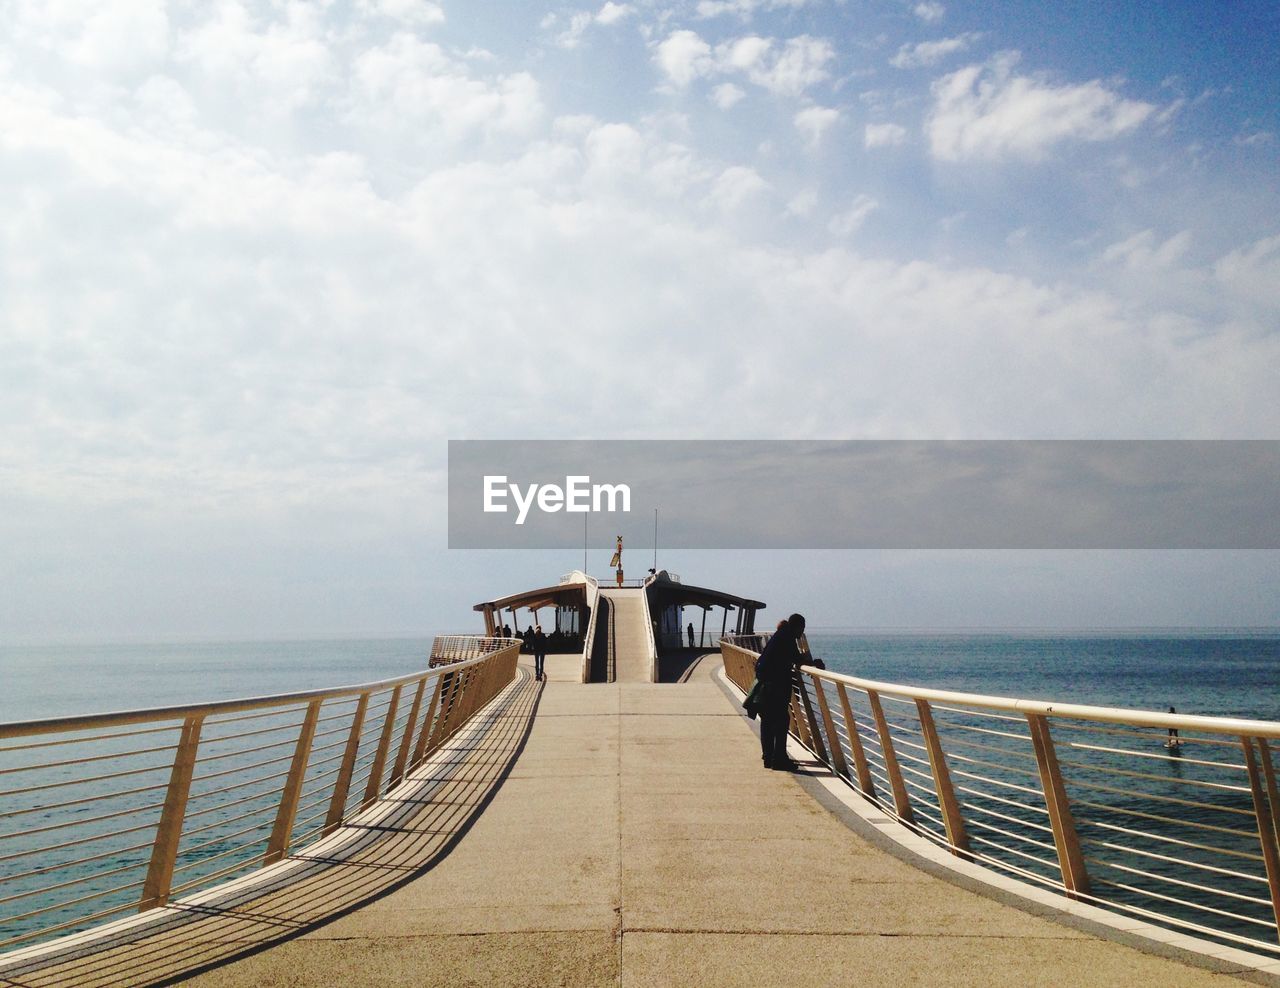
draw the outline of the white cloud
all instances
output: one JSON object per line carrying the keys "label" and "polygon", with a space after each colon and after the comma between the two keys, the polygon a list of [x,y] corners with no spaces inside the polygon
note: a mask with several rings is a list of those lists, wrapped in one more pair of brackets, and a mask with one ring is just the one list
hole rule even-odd
{"label": "white cloud", "polygon": [[427,0],[360,0],[359,8],[365,12],[389,18],[408,25],[429,26],[444,23],[446,15],[440,4]]}
{"label": "white cloud", "polygon": [[662,202],[676,203],[691,195],[701,195],[719,172],[716,167],[703,161],[683,144],[664,139],[651,129],[639,129],[628,124],[604,123],[592,128],[583,139],[586,168],[582,178],[583,186],[594,195],[622,201],[649,202],[656,210]]}
{"label": "white cloud", "polygon": [[[555,38],[556,45],[565,49],[575,49],[581,44],[587,31],[594,25],[611,26],[618,24],[634,13],[634,9],[630,4],[608,1],[595,12],[583,10],[575,11],[569,14],[567,26]],[[542,18],[540,25],[545,31],[554,28],[560,19],[560,15],[551,12]]]}
{"label": "white cloud", "polygon": [[854,200],[850,208],[832,217],[828,225],[829,230],[837,236],[844,237],[851,236],[859,230],[869,215],[879,207],[878,201],[872,197],[864,194],[859,194]]}
{"label": "white cloud", "polygon": [[1235,250],[1218,260],[1214,266],[1214,274],[1219,283],[1238,297],[1254,305],[1268,308],[1275,316],[1280,317],[1280,235],[1259,239],[1247,247]]}
{"label": "white cloud", "polygon": [[921,20],[927,23],[934,23],[944,18],[946,11],[944,5],[934,0],[926,0],[917,4],[913,9],[914,14]]}
{"label": "white cloud", "polygon": [[944,77],[932,85],[934,105],[926,125],[933,156],[945,160],[1021,158],[1035,160],[1043,157],[1051,147],[1069,141],[1100,141],[1113,139],[1141,125],[1156,109],[1152,104],[1126,99],[1096,80],[1076,85],[1056,85],[1041,77],[1014,74],[1018,53],[1002,53],[984,65],[972,65]]}
{"label": "white cloud", "polygon": [[811,217],[817,206],[819,197],[817,191],[811,188],[798,193],[787,203],[786,210],[787,215],[803,218]]}
{"label": "white cloud", "polygon": [[583,36],[595,19],[592,13],[585,11],[577,11],[570,16],[567,28],[556,37],[556,45],[566,49],[572,49],[577,47],[581,42]]}
{"label": "white cloud", "polygon": [[179,35],[176,54],[178,61],[195,69],[207,84],[226,85],[237,98],[259,105],[265,104],[269,111],[284,114],[315,100],[320,91],[329,84],[334,74],[334,58],[326,39],[319,9],[296,4],[284,8],[284,19],[259,21],[243,4],[229,0],[216,7],[209,18]]}
{"label": "white cloud", "polygon": [[1234,141],[1237,145],[1245,147],[1253,147],[1269,145],[1274,142],[1276,138],[1275,134],[1269,131],[1261,130],[1236,135]]}
{"label": "white cloud", "polygon": [[682,89],[696,79],[715,71],[715,61],[712,57],[711,46],[695,32],[687,30],[677,30],[656,46],[655,60],[670,81]]}
{"label": "white cloud", "polygon": [[746,94],[741,88],[731,83],[723,83],[716,86],[712,91],[711,98],[717,107],[723,110],[730,109],[744,98]]}
{"label": "white cloud", "polygon": [[723,211],[734,211],[746,202],[768,191],[770,186],[754,169],[744,166],[731,166],[723,171],[715,181],[709,195],[709,201]]}
{"label": "white cloud", "polygon": [[632,15],[634,11],[631,5],[626,3],[617,3],[612,0],[608,0],[595,15],[595,22],[607,26],[615,24]]}
{"label": "white cloud", "polygon": [[5,6],[4,33],[8,40],[44,49],[54,57],[109,76],[127,76],[145,72],[169,52],[171,27],[164,0],[19,0]]}
{"label": "white cloud", "polygon": [[813,106],[800,111],[793,118],[794,125],[801,134],[805,136],[808,146],[815,149],[821,142],[824,135],[840,118],[840,112],[836,109],[817,106]]}
{"label": "white cloud", "polygon": [[527,134],[541,122],[544,112],[536,79],[524,72],[485,78],[472,74],[469,68],[434,43],[420,41],[412,35],[400,33],[385,45],[362,52],[353,62],[348,120],[360,126],[372,125],[394,133],[410,124],[423,130],[408,132],[418,139],[464,140],[469,138]]}
{"label": "white cloud", "polygon": [[893,123],[870,123],[865,126],[864,143],[866,148],[888,147],[901,145],[905,142],[907,135],[906,127]]}
{"label": "white cloud", "polygon": [[714,49],[694,31],[677,30],[656,46],[654,59],[670,81],[682,89],[698,78],[739,73],[756,85],[780,95],[798,96],[810,87],[830,77],[828,66],[836,55],[830,41],[803,35],[791,38],[780,44],[773,39],[756,36],[743,36],[717,45]]}
{"label": "white cloud", "polygon": [[770,41],[768,48],[759,50],[759,56],[743,68],[751,81],[775,93],[795,96],[829,77],[828,65],[834,58],[835,53],[831,43],[825,40],[804,35],[787,40],[779,52]]}
{"label": "white cloud", "polygon": [[1132,271],[1169,269],[1184,257],[1191,245],[1193,235],[1186,229],[1160,242],[1152,230],[1144,230],[1122,241],[1109,246],[1102,252],[1102,260],[1107,263],[1118,263]]}
{"label": "white cloud", "polygon": [[899,50],[890,60],[890,64],[896,68],[907,69],[934,65],[949,55],[965,51],[976,41],[983,36],[978,32],[969,32],[955,37],[904,45]]}
{"label": "white cloud", "polygon": [[757,11],[764,10],[769,11],[786,8],[798,9],[807,5],[810,0],[699,0],[696,9],[697,16],[701,19],[709,19],[728,14],[736,15],[743,20],[749,20]]}

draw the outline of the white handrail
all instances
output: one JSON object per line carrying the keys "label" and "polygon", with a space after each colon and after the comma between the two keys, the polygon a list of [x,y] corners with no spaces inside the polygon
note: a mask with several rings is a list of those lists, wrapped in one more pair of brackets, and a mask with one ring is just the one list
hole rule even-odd
{"label": "white handrail", "polygon": [[647,589],[642,589],[641,594],[644,624],[645,624],[650,676],[650,682],[656,683],[659,679],[659,664],[651,612],[649,606]]}
{"label": "white handrail", "polygon": [[866,690],[943,703],[953,703],[1021,714],[1031,714],[1163,729],[1180,729],[1234,736],[1280,738],[1280,722],[1212,716],[1176,714],[1164,712],[1052,702],[918,687],[860,678],[806,666],[801,671],[813,677]]}
{"label": "white handrail", "polygon": [[[1044,701],[913,686],[853,676],[805,665],[798,672],[791,711],[791,734],[879,810],[956,855],[1085,902],[1174,929],[1267,954],[1280,954],[1280,791],[1274,747],[1280,723]],[[767,636],[725,636],[720,644],[727,676],[745,693],[754,678],[754,664]]]}
{"label": "white handrail", "polygon": [[320,840],[404,781],[408,773],[452,737],[516,676],[519,640],[479,636],[440,636],[432,643],[432,659],[444,662],[416,673],[368,683],[222,701],[0,724],[0,776],[5,799],[0,811],[0,951],[85,928],[112,916],[162,907],[173,897],[210,886],[226,876],[281,861],[296,847]]}

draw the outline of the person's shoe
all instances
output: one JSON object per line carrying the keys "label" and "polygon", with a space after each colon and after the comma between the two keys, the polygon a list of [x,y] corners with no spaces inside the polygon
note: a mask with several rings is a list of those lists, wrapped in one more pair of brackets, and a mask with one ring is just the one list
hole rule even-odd
{"label": "person's shoe", "polygon": [[777,763],[771,766],[774,770],[789,772],[794,772],[798,771],[799,767],[797,763],[790,759]]}

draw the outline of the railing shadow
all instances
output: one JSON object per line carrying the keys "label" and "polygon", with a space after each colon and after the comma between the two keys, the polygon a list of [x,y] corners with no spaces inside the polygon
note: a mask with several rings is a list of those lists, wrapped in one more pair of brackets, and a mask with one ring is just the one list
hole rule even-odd
{"label": "railing shadow", "polygon": [[42,988],[172,984],[306,934],[382,898],[431,870],[459,842],[501,786],[526,743],[542,687],[522,670],[510,687],[402,785],[323,840],[269,868],[162,908],[35,950],[22,951],[0,965],[0,984]]}

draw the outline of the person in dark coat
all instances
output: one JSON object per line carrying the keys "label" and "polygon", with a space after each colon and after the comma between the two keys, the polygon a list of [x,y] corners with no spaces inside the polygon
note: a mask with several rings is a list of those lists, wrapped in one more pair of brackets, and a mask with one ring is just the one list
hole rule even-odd
{"label": "person in dark coat", "polygon": [[535,678],[540,681],[545,679],[544,665],[547,646],[547,637],[543,632],[539,624],[534,631],[532,646],[535,658]]}
{"label": "person in dark coat", "polygon": [[761,700],[759,708],[762,756],[765,767],[783,771],[794,771],[797,765],[787,756],[786,745],[795,672],[807,659],[799,648],[799,640],[805,631],[805,618],[797,613],[781,623],[766,645],[756,663],[756,677],[760,684]]}

